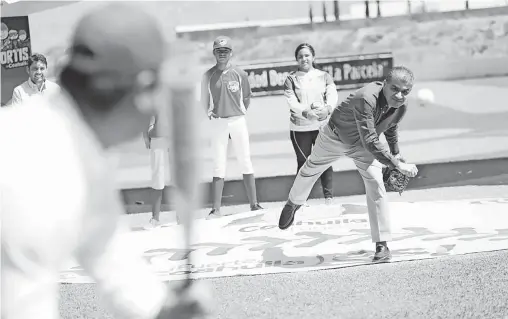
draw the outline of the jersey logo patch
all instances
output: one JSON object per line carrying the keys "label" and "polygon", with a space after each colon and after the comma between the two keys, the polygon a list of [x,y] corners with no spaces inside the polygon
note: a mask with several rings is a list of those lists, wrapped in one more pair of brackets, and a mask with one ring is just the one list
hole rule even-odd
{"label": "jersey logo patch", "polygon": [[239,82],[237,81],[229,81],[227,86],[230,91],[234,93],[239,91]]}

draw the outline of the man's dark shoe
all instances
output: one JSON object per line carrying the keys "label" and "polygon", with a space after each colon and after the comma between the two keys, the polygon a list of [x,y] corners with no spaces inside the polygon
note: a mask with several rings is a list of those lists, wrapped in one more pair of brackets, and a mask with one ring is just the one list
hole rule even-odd
{"label": "man's dark shoe", "polygon": [[256,203],[256,204],[251,206],[251,211],[263,210],[264,209],[263,207],[258,204],[260,203]]}
{"label": "man's dark shoe", "polygon": [[206,219],[214,219],[219,218],[225,216],[225,215],[221,213],[219,209],[214,209],[216,208],[212,209],[210,213],[209,214]]}
{"label": "man's dark shoe", "polygon": [[281,214],[279,221],[279,227],[282,231],[288,228],[293,224],[296,211],[302,206],[291,203],[289,200],[284,207]]}
{"label": "man's dark shoe", "polygon": [[373,258],[372,262],[388,262],[391,260],[392,256],[390,251],[386,244],[387,243],[376,243],[376,251]]}

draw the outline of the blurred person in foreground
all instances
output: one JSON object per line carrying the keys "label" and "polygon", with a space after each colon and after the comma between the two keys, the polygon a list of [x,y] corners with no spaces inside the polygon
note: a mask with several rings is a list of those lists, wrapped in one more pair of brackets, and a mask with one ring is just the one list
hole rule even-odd
{"label": "blurred person in foreground", "polygon": [[12,105],[19,104],[34,96],[44,95],[58,92],[60,89],[59,85],[46,79],[48,68],[47,58],[43,55],[37,53],[30,56],[26,70],[29,77],[27,81],[14,88],[10,104]]}
{"label": "blurred person in foreground", "polygon": [[188,288],[166,286],[152,272],[141,256],[134,253],[121,242],[129,228],[121,219],[124,210],[107,157],[106,149],[139,136],[146,128],[158,102],[156,92],[161,92],[159,75],[164,55],[163,37],[153,18],[135,7],[122,4],[111,4],[87,13],[78,23],[72,41],[72,49],[68,63],[60,74],[62,92],[50,96],[33,98],[17,107],[0,110],[0,145],[2,152],[0,159],[0,180],[2,224],[1,244],[2,318],[8,319],[43,318],[59,318],[59,272],[70,258],[74,257],[95,281],[100,297],[106,308],[118,318],[195,318],[205,315],[204,301],[206,296],[200,286],[192,285]]}
{"label": "blurred person in foreground", "polygon": [[[285,82],[285,87],[284,94],[290,109],[290,137],[295,153],[297,161],[297,171],[299,171],[306,161],[311,152],[312,148],[316,141],[320,128],[327,123],[327,119],[332,112],[338,101],[338,96],[335,84],[330,74],[321,70],[315,68],[315,51],[312,45],[305,43],[298,45],[295,51],[295,58],[298,63],[298,70],[290,73]],[[331,166],[322,173],[320,178],[326,205],[331,204],[333,199],[333,170]]]}
{"label": "blurred person in foreground", "polygon": [[[411,177],[417,176],[418,170],[414,164],[408,164],[403,161],[398,146],[398,126],[407,110],[407,96],[412,90],[414,78],[413,73],[407,68],[400,66],[392,68],[384,82],[371,82],[362,88],[351,94],[335,108],[327,125],[322,127],[311,153],[303,167],[299,171],[289,194],[289,198],[280,215],[279,224],[279,229],[287,229],[293,224],[296,211],[305,203],[315,182],[323,172],[341,157],[346,156],[352,159],[361,175],[365,185],[372,240],[375,244],[375,252],[373,260],[377,262],[389,261],[392,257],[386,241],[392,240],[391,234],[388,197],[384,184],[382,171],[383,165],[392,168],[397,168],[404,174]],[[380,142],[379,136],[384,133],[389,149]]]}

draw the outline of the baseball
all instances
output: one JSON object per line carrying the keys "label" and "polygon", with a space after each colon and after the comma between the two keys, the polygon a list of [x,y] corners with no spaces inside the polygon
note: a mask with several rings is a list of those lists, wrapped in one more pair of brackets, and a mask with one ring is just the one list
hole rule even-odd
{"label": "baseball", "polygon": [[417,92],[417,97],[418,103],[422,106],[426,105],[427,104],[434,103],[435,99],[433,91],[429,89],[425,88],[421,89]]}

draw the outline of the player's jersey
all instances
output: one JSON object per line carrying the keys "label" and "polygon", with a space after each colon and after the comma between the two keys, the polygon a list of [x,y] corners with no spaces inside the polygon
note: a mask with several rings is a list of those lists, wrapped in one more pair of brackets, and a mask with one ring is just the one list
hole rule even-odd
{"label": "player's jersey", "polygon": [[245,115],[250,103],[251,93],[251,89],[246,72],[238,67],[229,65],[225,70],[221,71],[215,66],[208,70],[203,77],[201,91],[201,96],[202,102],[209,112],[213,112],[218,117],[224,118]]}
{"label": "player's jersey", "polygon": [[0,205],[2,229],[1,240],[1,256],[2,300],[1,317],[6,319],[45,318],[58,318],[59,275],[65,264],[75,258],[86,272],[95,280],[105,306],[120,318],[153,318],[158,313],[166,295],[166,289],[148,269],[138,254],[127,249],[117,249],[122,243],[121,234],[129,230],[127,226],[122,224],[120,218],[124,211],[120,195],[115,186],[113,172],[105,152],[93,132],[83,120],[66,93],[62,92],[48,97],[36,97],[13,108],[0,109]]}

